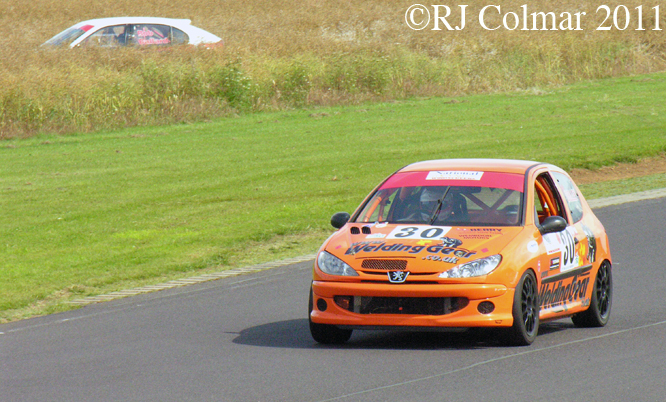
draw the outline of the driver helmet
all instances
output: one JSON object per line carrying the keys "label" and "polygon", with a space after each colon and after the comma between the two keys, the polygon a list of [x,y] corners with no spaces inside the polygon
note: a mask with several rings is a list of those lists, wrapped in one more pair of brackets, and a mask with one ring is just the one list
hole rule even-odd
{"label": "driver helmet", "polygon": [[[422,209],[426,211],[433,212],[438,202],[444,194],[446,187],[426,187],[421,194],[420,200]],[[446,198],[443,202],[442,208],[446,207],[446,204],[451,202],[451,197],[447,194]]]}

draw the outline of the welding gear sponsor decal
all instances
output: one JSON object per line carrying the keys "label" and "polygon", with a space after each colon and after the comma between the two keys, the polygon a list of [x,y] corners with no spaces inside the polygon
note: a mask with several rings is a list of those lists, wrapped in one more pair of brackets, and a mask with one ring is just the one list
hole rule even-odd
{"label": "welding gear sponsor decal", "polygon": [[568,272],[563,275],[556,275],[543,280],[539,292],[539,298],[542,309],[548,309],[562,306],[565,307],[570,303],[576,302],[580,300],[583,304],[586,303],[586,296],[590,278],[591,265]]}
{"label": "welding gear sponsor decal", "polygon": [[353,255],[359,253],[384,252],[399,252],[412,254],[416,254],[422,251],[426,247],[417,245],[416,246],[406,245],[400,243],[392,244],[387,244],[383,242],[377,244],[359,244],[353,245],[344,253],[347,255]]}
{"label": "welding gear sponsor decal", "polygon": [[457,257],[462,258],[468,258],[476,254],[476,252],[470,251],[462,248],[458,248],[448,247],[438,245],[435,245],[427,247],[426,252],[435,254],[440,253],[446,255],[452,254]]}
{"label": "welding gear sponsor decal", "polygon": [[417,254],[421,252],[425,249],[427,253],[449,255],[461,258],[469,258],[477,253],[463,248],[446,247],[443,245],[432,245],[427,247],[424,245],[408,245],[400,243],[388,244],[383,242],[379,243],[373,243],[369,244],[365,242],[360,242],[349,247],[345,253],[347,255],[354,255],[358,253],[394,252],[400,253]]}
{"label": "welding gear sponsor decal", "polygon": [[[405,226],[401,225],[395,227],[387,237],[386,235],[386,240],[395,239],[418,240],[417,244],[413,245],[380,241],[353,243],[344,254],[349,255],[353,255],[360,253],[391,252],[413,254],[418,254],[424,250],[428,253],[435,254],[442,254],[453,258],[445,259],[430,259],[434,260],[448,262],[457,262],[457,258],[468,258],[476,254],[476,251],[471,251],[461,247],[463,241],[459,239],[446,236],[445,235],[452,227],[426,226]],[[432,244],[438,242],[440,244]]]}

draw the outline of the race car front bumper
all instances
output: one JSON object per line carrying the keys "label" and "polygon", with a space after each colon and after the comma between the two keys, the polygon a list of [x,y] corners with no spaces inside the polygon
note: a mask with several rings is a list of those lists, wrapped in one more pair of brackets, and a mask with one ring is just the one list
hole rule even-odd
{"label": "race car front bumper", "polygon": [[499,284],[376,284],[363,283],[312,281],[312,296],[313,304],[310,314],[312,322],[360,329],[382,327],[504,327],[513,325],[512,310],[515,290]]}

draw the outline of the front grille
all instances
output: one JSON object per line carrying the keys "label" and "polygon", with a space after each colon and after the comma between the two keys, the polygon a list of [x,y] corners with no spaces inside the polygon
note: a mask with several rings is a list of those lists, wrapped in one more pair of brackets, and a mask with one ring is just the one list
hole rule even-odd
{"label": "front grille", "polygon": [[421,315],[443,315],[455,312],[467,306],[469,302],[467,298],[455,297],[376,297],[354,296],[343,306],[335,300],[337,304],[353,312],[363,314],[398,314]]}
{"label": "front grille", "polygon": [[405,270],[407,265],[407,260],[393,260],[371,259],[367,259],[362,261],[361,267],[366,269],[385,270],[395,271],[400,270]]}
{"label": "front grille", "polygon": [[[369,270],[363,270],[359,269],[356,271],[359,271],[369,275],[387,277],[387,272],[385,271],[373,270],[375,271]],[[411,271],[408,279],[410,279],[416,276],[430,276],[439,274],[442,271],[434,272],[415,272]],[[439,283],[436,280],[435,283]]]}

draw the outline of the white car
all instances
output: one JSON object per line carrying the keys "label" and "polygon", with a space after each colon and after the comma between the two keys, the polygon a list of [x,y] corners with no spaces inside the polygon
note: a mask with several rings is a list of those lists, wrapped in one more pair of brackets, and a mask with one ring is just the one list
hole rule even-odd
{"label": "white car", "polygon": [[109,18],[94,19],[80,22],[65,30],[45,42],[42,46],[67,46],[71,48],[82,46],[116,47],[123,46],[163,46],[187,44],[194,45],[215,45],[223,43],[221,38],[200,28],[192,26],[190,19],[178,19],[147,17],[117,17]]}

